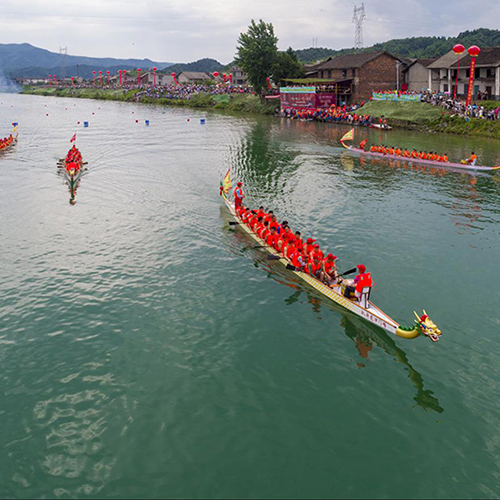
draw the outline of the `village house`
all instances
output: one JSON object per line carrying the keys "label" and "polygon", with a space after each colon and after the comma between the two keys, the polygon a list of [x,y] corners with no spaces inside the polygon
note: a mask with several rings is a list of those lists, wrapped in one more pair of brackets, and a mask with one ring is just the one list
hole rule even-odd
{"label": "village house", "polygon": [[243,71],[240,67],[234,67],[231,68],[230,72],[232,76],[232,83],[235,85],[246,85],[248,81],[248,77]]}
{"label": "village house", "polygon": [[380,52],[371,52],[342,55],[331,58],[324,62],[308,68],[310,76],[327,80],[331,83],[336,83],[351,90],[343,94],[346,102],[358,102],[371,97],[374,91],[396,90],[403,82],[402,71],[405,65],[404,61],[385,51]]}
{"label": "village house", "polygon": [[[436,61],[436,58],[425,59],[421,58],[412,60],[403,70],[405,85],[406,83],[406,90],[419,92],[427,90],[429,87],[428,69],[429,65]],[[438,79],[435,76],[432,78]]]}
{"label": "village house", "polygon": [[[434,91],[454,93],[458,69],[458,76],[457,95],[463,97],[467,94],[471,59],[467,52],[463,53],[458,62],[458,57],[452,50],[428,66],[428,88]],[[482,49],[476,61],[474,80],[474,87],[473,94],[475,98],[479,92],[491,99],[495,99],[500,100],[500,47],[488,47]]]}
{"label": "village house", "polygon": [[178,75],[177,79],[179,83],[186,84],[201,84],[208,80],[213,79],[209,74],[202,72],[197,72],[183,71]]}

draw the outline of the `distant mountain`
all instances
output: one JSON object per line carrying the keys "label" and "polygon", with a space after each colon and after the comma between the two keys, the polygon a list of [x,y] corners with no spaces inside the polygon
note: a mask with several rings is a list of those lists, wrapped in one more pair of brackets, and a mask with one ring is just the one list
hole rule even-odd
{"label": "distant mountain", "polygon": [[178,74],[183,71],[210,72],[220,71],[224,71],[226,67],[216,60],[208,58],[204,58],[197,61],[192,62],[188,63],[182,63],[174,64],[170,66],[162,71],[164,73],[168,73],[175,72]]}
{"label": "distant mountain", "polygon": [[[21,44],[0,44],[0,69],[7,74],[11,74],[17,76],[29,76],[22,73],[25,69],[33,72],[36,69],[43,69],[42,74],[33,74],[34,77],[44,76],[50,72],[49,69],[57,74],[61,73],[61,55],[47,50],[32,46],[31,44],[25,43]],[[97,70],[107,70],[113,67],[126,69],[129,68],[141,68],[146,69],[154,67],[162,69],[171,65],[173,63],[163,62],[155,62],[149,59],[133,59],[99,58],[67,55],[65,58],[65,63],[67,70],[67,75],[74,74],[77,67],[87,66]],[[70,67],[73,71],[69,71]]]}
{"label": "distant mountain", "polygon": [[385,50],[393,54],[402,58],[436,58],[441,56],[450,50],[455,44],[460,43],[467,48],[472,45],[477,45],[480,47],[485,47],[500,46],[500,30],[494,30],[481,28],[476,30],[461,33],[456,37],[421,37],[401,39],[396,39],[374,45],[357,51],[353,48],[337,50],[325,48],[314,48],[294,50],[300,61],[306,63],[311,63],[335,56],[357,52],[381,51]]}

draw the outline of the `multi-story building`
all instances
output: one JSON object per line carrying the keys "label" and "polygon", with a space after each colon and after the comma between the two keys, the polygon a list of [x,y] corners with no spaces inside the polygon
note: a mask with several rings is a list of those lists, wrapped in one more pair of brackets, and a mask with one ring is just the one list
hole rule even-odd
{"label": "multi-story building", "polygon": [[[434,91],[449,92],[453,95],[457,85],[457,96],[463,96],[467,95],[471,58],[466,51],[459,58],[452,50],[446,54],[428,66],[428,88]],[[480,92],[489,98],[500,100],[500,47],[488,47],[482,49],[476,61],[474,80],[474,88],[473,93],[474,97]],[[457,71],[458,73],[458,83],[457,80]]]}

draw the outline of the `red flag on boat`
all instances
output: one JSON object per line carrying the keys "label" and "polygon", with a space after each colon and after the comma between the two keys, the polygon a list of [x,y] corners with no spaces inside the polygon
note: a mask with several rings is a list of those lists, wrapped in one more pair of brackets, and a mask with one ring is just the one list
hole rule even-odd
{"label": "red flag on boat", "polygon": [[77,141],[76,140],[76,132],[70,140],[70,143]]}

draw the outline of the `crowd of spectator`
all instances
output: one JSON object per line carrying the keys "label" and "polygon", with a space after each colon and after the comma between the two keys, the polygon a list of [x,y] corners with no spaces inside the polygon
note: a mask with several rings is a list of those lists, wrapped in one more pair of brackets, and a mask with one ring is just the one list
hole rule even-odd
{"label": "crowd of spectator", "polygon": [[156,99],[185,100],[189,100],[194,96],[202,93],[210,95],[229,95],[245,93],[252,93],[252,88],[248,86],[228,85],[188,84],[170,84],[172,85],[141,86],[139,90],[135,95],[135,99],[139,101],[144,97]]}
{"label": "crowd of spectator", "polygon": [[[476,118],[490,120],[498,120],[500,117],[500,104],[494,108],[489,108],[481,104],[477,101],[466,106],[466,102],[461,99],[452,97],[450,93],[436,92],[428,91],[422,94],[421,101],[435,106],[439,106],[465,119]],[[485,94],[478,96],[482,98]]]}
{"label": "crowd of spectator", "polygon": [[345,124],[349,125],[370,127],[377,123],[383,126],[387,126],[386,118],[375,118],[367,114],[357,112],[357,110],[363,106],[364,103],[356,104],[351,106],[345,105],[332,106],[328,108],[305,108],[301,109],[297,108],[288,108],[282,107],[280,115],[287,118],[304,120],[309,121],[316,121],[339,124]]}

